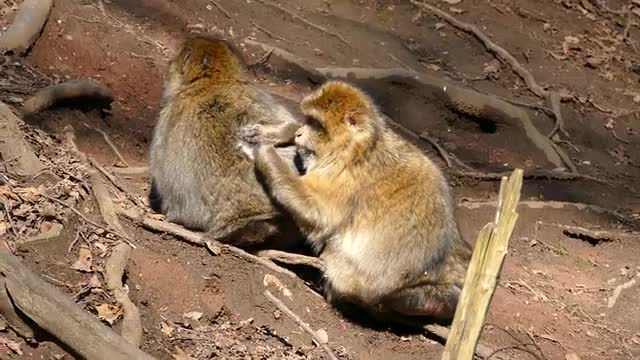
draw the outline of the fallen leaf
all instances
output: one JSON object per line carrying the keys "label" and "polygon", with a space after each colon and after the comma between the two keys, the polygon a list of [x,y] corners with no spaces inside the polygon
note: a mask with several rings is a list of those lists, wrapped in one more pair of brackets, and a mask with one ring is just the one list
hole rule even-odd
{"label": "fallen leaf", "polygon": [[118,306],[109,304],[103,304],[96,306],[97,310],[99,319],[106,321],[109,325],[113,325],[123,314],[122,308]]}
{"label": "fallen leaf", "polygon": [[192,311],[184,314],[183,315],[184,317],[190,319],[197,321],[198,321],[202,318],[203,314],[202,312]]}
{"label": "fallen leaf", "polygon": [[565,356],[565,360],[580,360],[580,358],[577,354],[572,352],[573,353],[567,353]]}
{"label": "fallen leaf", "polygon": [[450,7],[449,10],[451,12],[456,14],[460,14],[464,13],[464,10],[459,8],[454,7]]}
{"label": "fallen leaf", "polygon": [[79,252],[78,258],[71,268],[82,272],[92,272],[92,259],[93,257],[91,251],[85,247],[80,247]]}
{"label": "fallen leaf", "polygon": [[455,5],[463,1],[461,0],[441,0],[445,2],[446,2],[446,3],[451,5]]}
{"label": "fallen leaf", "polygon": [[170,338],[175,330],[175,327],[173,327],[164,322],[162,322],[161,325],[161,332],[166,336]]}

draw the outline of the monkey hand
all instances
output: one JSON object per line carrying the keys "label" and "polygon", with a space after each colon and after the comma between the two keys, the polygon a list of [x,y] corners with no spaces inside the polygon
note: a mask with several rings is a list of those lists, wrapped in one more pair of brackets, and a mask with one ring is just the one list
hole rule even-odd
{"label": "monkey hand", "polygon": [[252,145],[264,144],[271,143],[273,140],[269,128],[261,124],[253,124],[241,128],[239,132],[240,139],[245,142]]}

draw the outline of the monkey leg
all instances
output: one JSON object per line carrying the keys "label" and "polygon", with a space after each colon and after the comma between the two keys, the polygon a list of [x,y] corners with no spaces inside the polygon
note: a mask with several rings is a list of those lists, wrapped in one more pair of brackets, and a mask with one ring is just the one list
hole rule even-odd
{"label": "monkey leg", "polygon": [[438,283],[434,284],[422,285],[414,287],[402,289],[390,295],[384,299],[381,305],[386,310],[401,316],[408,317],[426,317],[446,321],[451,320],[454,315],[461,292],[460,288],[455,285],[443,283]]}

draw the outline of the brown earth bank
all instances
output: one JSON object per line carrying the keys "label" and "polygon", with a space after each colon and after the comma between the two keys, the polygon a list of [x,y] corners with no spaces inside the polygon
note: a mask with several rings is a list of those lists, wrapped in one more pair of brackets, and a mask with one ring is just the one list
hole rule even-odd
{"label": "brown earth bank", "polygon": [[[61,148],[63,127],[73,125],[79,149],[104,166],[122,165],[101,132],[112,140],[130,166],[146,166],[150,135],[156,121],[166,66],[186,33],[213,33],[231,40],[241,50],[255,74],[255,81],[286,100],[294,110],[301,96],[318,84],[313,68],[403,69],[513,101],[544,137],[555,127],[548,103],[535,96],[507,63],[497,61],[478,39],[408,1],[295,0],[213,1],[199,0],[85,1],[57,0],[39,40],[26,56],[5,55],[0,66],[0,100],[19,110],[29,94],[50,83],[73,79],[92,79],[113,89],[114,101],[109,111],[78,107],[56,107],[25,117],[29,142],[63,182],[48,178],[18,179],[5,170],[2,175],[3,220],[0,227],[28,266],[119,332],[119,314],[111,296],[93,281],[103,282],[103,264],[115,239],[92,227],[73,214],[44,216],[43,204],[16,190],[16,186],[32,189],[53,188],[56,195],[77,199],[78,209],[98,220],[97,204],[74,175],[78,167]],[[518,359],[640,359],[640,244],[637,229],[640,218],[640,53],[640,4],[627,1],[444,0],[430,2],[460,20],[472,24],[513,55],[546,89],[573,95],[561,105],[566,131],[553,138],[582,176],[568,179],[527,178],[524,184],[520,214],[481,341]],[[263,295],[267,288],[314,329],[326,332],[329,346],[343,359],[439,359],[443,345],[423,333],[374,325],[364,317],[347,318],[325,303],[313,284],[316,274],[306,274],[306,282],[279,274],[227,251],[213,257],[207,250],[123,222],[136,247],[127,266],[126,282],[131,300],[140,308],[143,330],[142,349],[158,358],[290,359],[323,358],[323,352],[304,331]],[[426,87],[405,77],[369,78],[350,79],[370,92],[383,112],[410,131],[407,135],[447,171],[459,204],[458,218],[463,236],[472,243],[481,227],[493,219],[499,182],[465,175],[463,163],[478,173],[503,172],[519,167],[529,171],[551,171],[557,167],[534,142],[517,119],[502,116],[473,117],[448,103],[435,87]],[[57,359],[74,357],[47,337],[29,346],[4,326],[0,330],[0,358]],[[116,175],[129,191],[144,198],[148,191],[147,175]],[[0,1],[0,32],[10,24],[21,1]],[[56,237],[30,241],[50,223],[63,219],[64,230]],[[415,137],[425,132],[449,154],[450,168],[430,143]],[[274,53],[268,54],[269,45],[303,59],[304,69]],[[91,267],[82,267],[78,262],[87,249],[92,255]],[[616,287],[629,284],[614,298]],[[598,230],[607,236],[586,236]]]}

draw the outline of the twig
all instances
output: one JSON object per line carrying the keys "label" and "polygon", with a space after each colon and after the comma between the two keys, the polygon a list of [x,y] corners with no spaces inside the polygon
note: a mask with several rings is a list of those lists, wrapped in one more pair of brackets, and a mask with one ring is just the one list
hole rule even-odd
{"label": "twig", "polygon": [[222,12],[227,18],[232,19],[234,19],[233,18],[228,11],[221,6],[218,2],[214,0],[210,0],[212,4]]}
{"label": "twig", "polygon": [[124,168],[118,167],[110,167],[104,168],[107,170],[113,173],[123,175],[138,175],[143,174],[148,172],[149,168],[148,166],[144,166],[140,167],[128,167]]}
{"label": "twig", "polygon": [[70,253],[77,242],[79,240],[80,236],[80,231],[77,231],[74,239],[70,244],[68,248],[67,253]]}
{"label": "twig", "polygon": [[130,257],[131,247],[124,243],[120,243],[113,248],[112,253],[105,265],[105,280],[107,287],[113,294],[116,301],[120,303],[124,311],[121,327],[121,336],[135,346],[139,348],[142,341],[142,327],[139,310],[137,308],[129,298],[123,286],[122,281],[126,265]]}
{"label": "twig", "polygon": [[304,265],[315,269],[321,272],[325,272],[325,267],[323,262],[316,257],[308,256],[297,254],[276,250],[262,250],[257,253],[257,256],[268,259],[274,261],[284,263],[290,265]]}
{"label": "twig", "polygon": [[122,163],[123,164],[127,167],[129,167],[128,163],[124,158],[116,146],[111,140],[109,136],[103,131],[97,128],[91,126],[84,122],[84,126],[97,132],[101,134],[103,137],[105,141],[110,147],[114,153]]}
{"label": "twig", "polygon": [[[101,229],[118,237],[125,241],[130,242],[127,236],[119,233],[105,226],[101,225],[90,219],[85,215],[74,207],[58,199],[52,197],[45,194],[40,193],[39,195],[49,200],[57,203],[67,208],[73,212],[77,215],[84,221],[89,224],[97,228]],[[134,247],[136,247],[132,244],[129,244]]]}
{"label": "twig", "polygon": [[388,56],[393,60],[404,68],[410,71],[415,72],[416,72],[415,70],[410,67],[410,66],[403,62],[398,58],[391,53],[389,52],[387,52]]}
{"label": "twig", "polygon": [[333,352],[329,347],[323,340],[319,338],[316,332],[296,314],[279,299],[272,294],[269,290],[265,290],[264,294],[278,309],[284,313],[293,320],[295,321],[298,326],[306,332],[313,338],[317,345],[321,347],[325,352],[328,358],[332,360],[338,360],[337,356]]}
{"label": "twig", "polygon": [[142,208],[146,208],[146,204],[138,197],[124,187],[119,181],[94,159],[88,156],[87,158],[91,165],[99,171],[119,190],[123,192],[134,204]]}
{"label": "twig", "polygon": [[474,25],[463,22],[450,15],[444,11],[433,6],[416,0],[411,0],[412,4],[435,14],[460,30],[471,34],[477,38],[485,47],[490,52],[510,65],[513,71],[523,79],[529,90],[537,96],[550,102],[554,114],[555,120],[554,130],[552,135],[559,130],[568,137],[568,133],[564,129],[564,121],[560,109],[560,101],[574,98],[569,95],[562,95],[556,92],[548,91],[538,84],[532,74],[518,62],[518,60],[503,48],[495,43],[483,32]]}
{"label": "twig", "polygon": [[449,168],[452,166],[451,159],[450,161],[449,157],[444,149],[438,144],[436,140],[431,137],[427,132],[424,132],[419,135],[419,138],[426,141],[432,145],[435,148],[446,163]]}
{"label": "twig", "polygon": [[264,5],[272,7],[281,11],[285,13],[291,17],[298,20],[311,27],[321,31],[339,39],[339,40],[348,45],[350,44],[343,36],[337,33],[331,31],[304,18],[286,9],[279,5],[266,0],[256,0]]}
{"label": "twig", "polygon": [[297,278],[296,274],[275,264],[271,261],[251,254],[241,249],[227,244],[223,244],[211,239],[207,238],[205,234],[193,232],[179,225],[165,221],[155,220],[148,217],[130,213],[119,208],[117,213],[135,222],[143,227],[153,231],[167,233],[178,237],[192,244],[206,247],[214,253],[219,252],[220,247],[226,249],[242,258],[264,266],[272,271],[286,275],[291,278]]}
{"label": "twig", "polygon": [[270,37],[279,40],[289,43],[291,43],[291,41],[270,31],[259,25],[253,21],[251,21],[251,24],[255,26],[255,27],[268,35]]}

